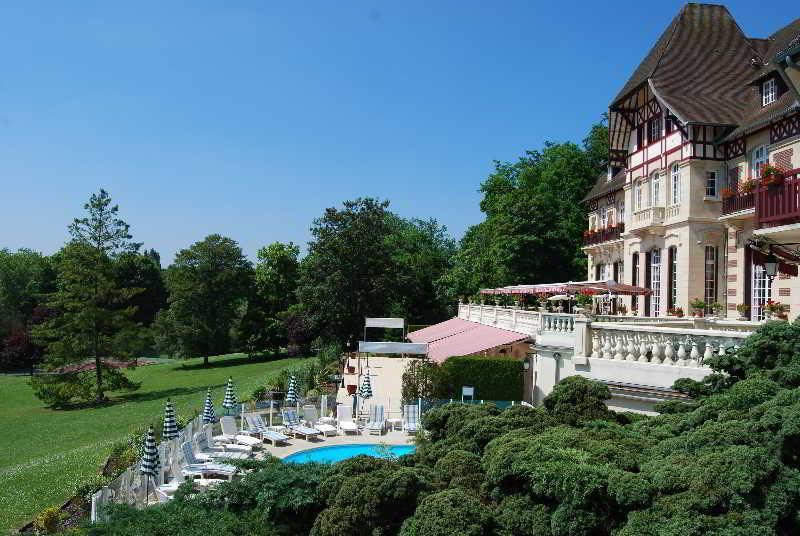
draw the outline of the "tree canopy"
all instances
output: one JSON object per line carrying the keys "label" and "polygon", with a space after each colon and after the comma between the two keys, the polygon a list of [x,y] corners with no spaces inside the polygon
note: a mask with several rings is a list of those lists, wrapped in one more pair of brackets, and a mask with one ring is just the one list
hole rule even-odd
{"label": "tree canopy", "polygon": [[494,171],[482,184],[480,190],[483,195],[480,207],[486,217],[484,221],[468,229],[453,260],[453,266],[440,283],[441,292],[453,300],[476,293],[480,288],[526,283],[538,283],[585,278],[585,257],[582,252],[582,232],[586,227],[586,209],[582,200],[601,172],[605,172],[607,160],[607,129],[603,123],[593,127],[581,146],[573,143],[547,143],[543,149],[528,151],[514,163],[496,162]]}

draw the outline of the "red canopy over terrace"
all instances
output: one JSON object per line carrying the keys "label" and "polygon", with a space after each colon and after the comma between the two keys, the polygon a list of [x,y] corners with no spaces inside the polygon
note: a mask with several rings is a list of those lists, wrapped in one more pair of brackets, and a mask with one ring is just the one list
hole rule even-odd
{"label": "red canopy over terrace", "polygon": [[481,290],[481,294],[526,295],[567,294],[603,294],[626,295],[647,295],[652,293],[651,289],[619,283],[612,280],[605,281],[592,281],[557,283],[530,285],[516,285],[498,288]]}

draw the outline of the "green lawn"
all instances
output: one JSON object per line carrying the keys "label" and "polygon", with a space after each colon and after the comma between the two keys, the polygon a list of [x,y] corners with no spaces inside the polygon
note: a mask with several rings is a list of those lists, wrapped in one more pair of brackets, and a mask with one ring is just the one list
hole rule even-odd
{"label": "green lawn", "polygon": [[246,396],[269,375],[283,368],[297,364],[300,359],[252,362],[241,354],[212,359],[210,368],[199,368],[200,359],[144,366],[130,373],[131,378],[142,383],[141,389],[131,393],[119,393],[112,397],[114,403],[105,407],[56,411],[48,409],[34,396],[25,376],[0,376],[0,507],[0,535],[25,523],[44,507],[61,503],[69,497],[76,482],[95,473],[108,455],[112,443],[137,428],[156,421],[161,414],[166,398],[171,398],[179,416],[201,409],[206,389],[211,386],[216,407],[220,406],[228,376],[233,376],[238,396]]}

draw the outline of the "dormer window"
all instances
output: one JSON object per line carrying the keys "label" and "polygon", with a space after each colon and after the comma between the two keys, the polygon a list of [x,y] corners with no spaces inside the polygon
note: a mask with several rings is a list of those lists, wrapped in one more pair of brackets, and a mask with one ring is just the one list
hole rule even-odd
{"label": "dormer window", "polygon": [[777,95],[777,87],[776,82],[774,78],[771,78],[762,83],[762,106],[766,106],[776,101]]}

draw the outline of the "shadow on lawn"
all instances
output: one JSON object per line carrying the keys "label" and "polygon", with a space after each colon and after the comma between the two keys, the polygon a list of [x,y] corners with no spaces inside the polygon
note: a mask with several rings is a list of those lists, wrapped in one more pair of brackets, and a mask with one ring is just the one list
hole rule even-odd
{"label": "shadow on lawn", "polygon": [[211,384],[192,387],[179,387],[147,392],[133,392],[116,397],[113,403],[142,402],[170,398],[194,394],[198,394],[198,402],[202,405],[202,397],[199,393],[205,394],[208,388],[215,390],[225,387],[226,383],[221,383]]}
{"label": "shadow on lawn", "polygon": [[264,363],[278,360],[289,356],[283,354],[265,354],[254,357],[243,356],[232,358],[220,358],[210,357],[208,365],[205,365],[201,362],[194,364],[184,364],[175,367],[175,370],[206,370],[216,368],[222,368],[249,364]]}

